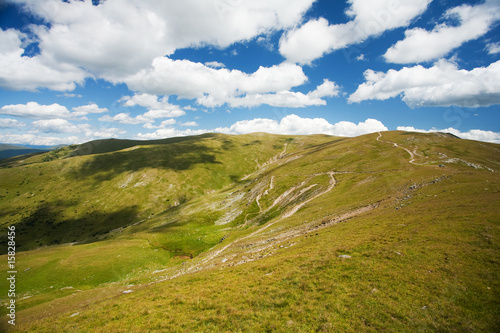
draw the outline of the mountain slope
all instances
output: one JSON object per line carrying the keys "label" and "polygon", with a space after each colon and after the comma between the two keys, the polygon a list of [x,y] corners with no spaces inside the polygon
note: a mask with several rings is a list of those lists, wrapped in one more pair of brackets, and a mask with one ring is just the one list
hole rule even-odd
{"label": "mountain slope", "polygon": [[[297,137],[265,135],[194,137],[181,142],[133,147],[101,154],[72,157],[45,162],[25,161],[23,165],[1,170],[4,189],[18,186],[20,195],[3,197],[2,223],[17,222],[20,229],[30,224],[18,241],[27,251],[20,253],[19,271],[24,271],[18,285],[24,299],[19,301],[20,329],[32,331],[156,331],[376,331],[462,330],[497,331],[499,324],[498,270],[499,231],[499,145],[456,139],[447,135],[385,132],[353,138],[318,136]],[[45,219],[30,214],[16,215],[13,207],[36,210],[44,204],[34,200],[38,192],[50,191],[45,179],[57,176],[58,183],[75,185],[79,199],[69,206],[59,205],[58,197],[44,194],[45,200],[59,209],[59,215],[47,210]],[[75,224],[82,212],[93,207],[96,217],[87,219],[87,224]],[[119,210],[134,207],[132,211],[110,220],[98,215]],[[77,241],[80,245],[53,245],[57,241]],[[49,246],[33,251],[43,240]],[[79,233],[63,238],[75,228]]]}

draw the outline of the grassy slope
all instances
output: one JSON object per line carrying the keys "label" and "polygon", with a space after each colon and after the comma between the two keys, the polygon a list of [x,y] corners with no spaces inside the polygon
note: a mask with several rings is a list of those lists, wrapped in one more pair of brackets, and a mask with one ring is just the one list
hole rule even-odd
{"label": "grassy slope", "polygon": [[[377,141],[377,134],[350,139],[339,139],[320,136],[291,139],[271,136],[265,138],[271,146],[265,159],[283,150],[283,142],[288,142],[289,155],[262,168],[244,181],[214,185],[215,192],[194,191],[190,201],[155,216],[142,223],[121,230],[105,241],[75,246],[56,246],[20,254],[19,271],[29,268],[18,285],[30,297],[18,302],[21,328],[31,331],[86,331],[97,328],[103,331],[261,331],[273,330],[282,331],[494,331],[499,329],[498,264],[499,242],[498,174],[485,168],[499,170],[498,146],[456,139],[446,136],[385,131],[382,139],[410,149],[418,145],[416,163],[428,163],[424,166],[408,164],[409,154],[387,142]],[[342,214],[378,202],[378,208],[328,227],[314,228]],[[328,171],[336,171],[336,188],[307,203],[290,218],[280,219],[283,213],[328,189]],[[228,224],[218,226],[213,224],[232,211],[236,212]],[[164,282],[160,281],[191,267],[193,272]],[[298,187],[276,205],[277,198],[294,186]],[[184,179],[201,180],[196,168],[189,168],[195,178]],[[240,145],[238,150],[245,157],[249,146]],[[210,251],[205,251],[216,244],[223,234],[228,237]],[[255,164],[237,175],[248,174],[255,169]],[[211,253],[222,249],[221,253],[211,259]],[[135,290],[132,294],[122,295],[125,289]],[[267,189],[256,205],[256,197]],[[121,172],[126,174],[131,166],[127,165]],[[244,137],[228,137],[233,141]],[[296,237],[287,237],[297,230]],[[344,260],[339,255],[352,256]],[[213,169],[203,175],[209,177]]]}

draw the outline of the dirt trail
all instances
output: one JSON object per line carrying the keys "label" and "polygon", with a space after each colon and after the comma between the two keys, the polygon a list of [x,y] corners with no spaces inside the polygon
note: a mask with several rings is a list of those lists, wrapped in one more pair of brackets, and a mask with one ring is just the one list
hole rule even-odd
{"label": "dirt trail", "polygon": [[419,147],[415,147],[413,151],[410,150],[404,147],[399,146],[398,144],[393,142],[383,140],[379,140],[382,136],[381,132],[378,132],[379,136],[377,137],[377,141],[386,143],[391,144],[395,147],[405,150],[410,156],[409,164],[420,165],[425,165],[423,164],[415,163],[415,155],[420,156],[416,151],[418,148]]}
{"label": "dirt trail", "polygon": [[[192,266],[187,268],[181,272],[178,272],[169,278],[173,278],[190,272],[199,270],[210,266],[210,262],[224,252],[236,242],[240,243],[240,242],[250,238],[266,230],[273,225],[287,218],[292,216],[305,205],[323,195],[331,191],[336,186],[336,180],[334,176],[335,172],[328,172],[330,179],[328,188],[308,199],[294,206],[293,208],[286,212],[279,218],[272,222],[267,223],[257,230],[246,236],[233,241],[219,249],[213,251],[204,258],[203,258],[197,263]],[[293,187],[285,192],[277,199],[275,201],[272,206],[265,210],[265,213],[284,199],[287,195],[303,186],[307,182],[303,182],[299,185]],[[314,184],[303,190],[301,193],[305,192],[305,190],[315,186],[318,184]]]}

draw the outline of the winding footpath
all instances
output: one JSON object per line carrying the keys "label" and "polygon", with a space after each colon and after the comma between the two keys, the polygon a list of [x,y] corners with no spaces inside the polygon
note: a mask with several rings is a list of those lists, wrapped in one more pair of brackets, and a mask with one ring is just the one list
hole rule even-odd
{"label": "winding footpath", "polygon": [[398,144],[393,142],[383,140],[379,140],[382,136],[381,132],[378,132],[379,135],[376,140],[380,142],[391,144],[395,147],[405,150],[410,156],[409,164],[420,165],[425,165],[423,164],[415,163],[415,155],[420,156],[416,151],[418,148],[419,147],[415,147],[413,151],[413,152],[410,150],[404,147],[399,146]]}

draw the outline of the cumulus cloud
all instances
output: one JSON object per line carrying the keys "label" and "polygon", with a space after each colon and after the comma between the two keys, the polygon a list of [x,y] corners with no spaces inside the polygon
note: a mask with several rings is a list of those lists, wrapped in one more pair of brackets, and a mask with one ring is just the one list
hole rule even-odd
{"label": "cumulus cloud", "polygon": [[324,134],[336,136],[346,136],[351,137],[369,133],[388,130],[380,121],[373,119],[368,119],[357,124],[346,121],[342,121],[335,124],[331,124],[323,118],[303,118],[293,114],[285,117],[279,121],[271,119],[262,118],[258,118],[250,120],[239,121],[229,127],[221,127],[214,130],[216,132],[231,134],[243,134],[255,132],[264,132],[276,134],[302,135],[317,134]]}
{"label": "cumulus cloud", "polygon": [[198,125],[195,121],[192,121],[188,122],[182,123],[179,125],[183,126],[190,127],[197,127]]}
{"label": "cumulus cloud", "polygon": [[206,61],[205,66],[213,68],[224,68],[226,67],[225,64],[215,61],[210,61],[212,62],[207,62]]}
{"label": "cumulus cloud", "polygon": [[36,102],[29,102],[26,104],[6,105],[0,108],[0,114],[20,117],[27,118],[40,119],[63,118],[73,118],[74,116],[67,108],[56,103],[49,105],[41,105]]}
{"label": "cumulus cloud", "polygon": [[32,126],[37,132],[50,133],[76,133],[81,132],[85,129],[89,127],[89,125],[84,125],[76,126],[72,124],[68,121],[64,119],[48,119],[44,120],[40,120],[32,122]]}
{"label": "cumulus cloud", "polygon": [[300,66],[288,63],[284,63],[270,67],[261,67],[253,73],[249,74],[236,70],[229,70],[225,68],[216,69],[208,67],[203,64],[184,60],[173,60],[162,57],[154,60],[152,67],[148,70],[142,71],[130,77],[126,81],[130,89],[138,91],[145,91],[159,95],[176,95],[181,98],[196,99],[198,104],[208,107],[216,107],[227,103],[230,107],[250,107],[265,104],[276,106],[299,107],[314,105],[323,105],[327,103],[321,98],[337,96],[340,88],[333,82],[327,80],[314,91],[307,94],[289,91],[294,87],[304,84],[308,80]]}
{"label": "cumulus cloud", "polygon": [[222,100],[237,93],[260,93],[282,91],[305,83],[307,79],[301,67],[291,64],[284,63],[270,67],[260,67],[256,72],[249,74],[236,70],[229,70],[225,68],[217,69],[211,68],[199,63],[183,60],[174,60],[163,57],[155,58],[150,69],[142,71],[124,80],[132,90],[146,92],[158,95],[169,95],[173,94],[183,98],[193,99],[203,97],[206,93]]}
{"label": "cumulus cloud", "polygon": [[24,127],[26,124],[15,119],[5,118],[0,118],[0,129],[7,129]]}
{"label": "cumulus cloud", "polygon": [[430,133],[439,132],[450,133],[454,135],[463,139],[474,140],[479,141],[490,142],[500,144],[500,133],[497,132],[480,130],[476,129],[470,130],[466,132],[462,132],[452,127],[445,129],[437,130],[439,129],[422,130],[424,129],[417,129],[411,126],[398,126],[397,130],[413,132]]}
{"label": "cumulus cloud", "polygon": [[[226,103],[232,107],[255,107],[264,104],[277,107],[302,108],[308,106],[326,105],[326,101],[322,98],[338,96],[340,92],[340,87],[333,82],[325,80],[323,84],[319,86],[314,90],[306,94],[300,92],[282,91],[276,93],[260,94],[248,94],[243,97],[234,97],[227,100]],[[199,103],[206,106],[217,105],[217,104],[210,100],[210,97],[206,97],[199,99]]]}
{"label": "cumulus cloud", "polygon": [[39,88],[43,87],[59,91],[75,90],[76,84],[82,84],[87,74],[82,70],[75,66],[62,63],[51,62],[50,60],[40,55],[29,57],[24,54],[24,46],[27,36],[17,30],[12,29],[4,30],[0,29],[0,64],[0,87],[13,90],[24,90],[35,91]]}
{"label": "cumulus cloud", "polygon": [[[116,122],[122,124],[127,124],[131,125],[144,124],[143,126],[147,128],[160,128],[153,125],[156,119],[161,118],[173,118],[183,116],[186,112],[180,109],[179,106],[168,103],[168,97],[158,98],[158,96],[145,93],[141,94],[136,94],[133,96],[126,96],[120,99],[123,106],[130,107],[139,106],[149,109],[146,113],[138,115],[134,117],[130,116],[130,113],[120,113],[113,116],[106,115],[98,119],[99,121],[108,122]],[[175,123],[175,120],[170,119],[165,122],[171,122]]]}
{"label": "cumulus cloud", "polygon": [[429,69],[419,65],[412,67],[405,67],[400,70],[390,70],[386,73],[367,70],[364,74],[366,82],[360,85],[357,89],[349,98],[350,103],[356,103],[366,100],[384,100],[402,95],[402,100],[411,107],[432,106],[447,106],[476,107],[500,104],[500,61],[491,64],[487,67],[481,67],[470,70],[460,70],[455,63],[442,59]]}
{"label": "cumulus cloud", "polygon": [[73,114],[76,116],[84,116],[90,114],[95,114],[104,113],[110,111],[106,108],[99,108],[98,104],[92,103],[87,105],[71,108],[74,112]]}
{"label": "cumulus cloud", "polygon": [[489,54],[496,54],[500,53],[500,42],[496,42],[498,43],[488,43],[486,47],[487,50]]}
{"label": "cumulus cloud", "polygon": [[132,125],[148,123],[152,123],[154,121],[150,118],[147,118],[142,115],[139,115],[135,117],[131,117],[129,113],[120,113],[113,116],[106,115],[102,117],[101,117],[97,120],[104,122],[116,122],[116,123]]}
{"label": "cumulus cloud", "polygon": [[149,109],[150,110],[141,116],[147,119],[151,119],[173,117],[179,117],[185,115],[185,111],[181,110],[179,106],[168,103],[168,97],[166,96],[158,100],[158,96],[145,93],[141,94],[136,94],[133,96],[126,96],[121,99],[123,105],[128,107],[139,106]]}
{"label": "cumulus cloud", "polygon": [[322,18],[310,20],[303,25],[288,32],[281,38],[279,50],[281,54],[291,61],[302,64],[309,64],[314,60],[321,57],[325,54],[364,41],[370,37],[379,35],[385,31],[409,25],[412,20],[424,12],[431,0],[396,1],[390,0],[349,0],[350,6],[346,13],[352,20],[344,24],[338,24],[330,25],[326,19]]}
{"label": "cumulus cloud", "polygon": [[206,133],[212,131],[204,130],[195,130],[189,129],[183,130],[179,130],[169,127],[171,128],[165,128],[159,129],[152,133],[139,133],[136,135],[136,139],[143,140],[150,140],[167,138],[172,137],[185,136],[198,135]]}
{"label": "cumulus cloud", "polygon": [[153,123],[146,123],[142,126],[145,128],[150,129],[163,129],[168,127],[169,126],[176,124],[176,120],[171,118],[163,121],[157,126],[153,125]]}
{"label": "cumulus cloud", "polygon": [[239,121],[228,127],[221,127],[209,130],[205,129],[192,130],[194,129],[179,130],[172,127],[166,127],[168,124],[152,133],[139,133],[135,138],[147,140],[179,136],[196,135],[211,132],[230,134],[244,134],[256,132],[265,132],[275,134],[304,135],[315,134],[326,134],[336,136],[346,136],[351,137],[369,133],[389,130],[380,121],[373,119],[368,119],[357,124],[346,121],[342,121],[335,124],[331,124],[323,118],[303,118],[293,114],[285,117],[279,121],[271,119],[262,118],[258,118],[250,120]]}
{"label": "cumulus cloud", "polygon": [[[86,133],[87,137],[96,138],[96,139],[101,138],[107,138],[116,137],[120,135],[124,134],[127,132],[125,130],[117,128],[99,128],[101,129],[93,130],[91,131]],[[87,141],[89,140],[84,140]]]}
{"label": "cumulus cloud", "polygon": [[41,105],[36,102],[29,102],[26,104],[6,105],[0,108],[0,114],[35,119],[53,119],[57,118],[62,119],[74,119],[90,114],[95,114],[108,112],[108,108],[100,108],[97,104],[93,103],[86,105],[72,108],[73,112],[69,111],[66,107],[56,103],[49,105]]}
{"label": "cumulus cloud", "polygon": [[[259,68],[256,72],[249,74],[236,70],[229,70],[221,63],[214,61],[204,64],[181,60],[171,60],[165,56],[173,54],[177,49],[210,45],[225,48],[235,43],[257,38],[264,39],[274,31],[288,29],[297,25],[315,0],[235,1],[215,1],[195,0],[160,2],[153,0],[138,1],[132,0],[107,0],[94,7],[91,1],[61,1],[10,0],[23,6],[27,11],[45,21],[46,25],[31,25],[33,41],[41,52],[32,57],[23,56],[26,36],[17,30],[7,30],[0,38],[5,46],[0,49],[0,57],[9,57],[1,63],[9,64],[0,69],[0,85],[15,90],[46,88],[57,90],[73,90],[76,84],[83,84],[86,78],[102,78],[113,83],[126,83],[131,90],[156,95],[176,95],[181,98],[196,99],[198,103],[208,107],[220,106],[233,100],[235,105],[250,106],[266,103],[277,106],[294,104],[295,106],[324,105],[324,101],[295,93],[290,89],[305,83],[307,78],[299,66],[287,64]],[[173,110],[169,108],[150,108],[150,110]],[[176,109],[175,117],[182,114]]]}
{"label": "cumulus cloud", "polygon": [[[12,0],[49,24],[32,27],[41,51],[39,58],[53,66],[60,63],[73,69],[83,68],[90,75],[100,77],[113,82],[120,82],[123,78],[149,66],[154,58],[172,54],[176,49],[209,45],[223,48],[238,42],[246,41],[262,34],[291,27],[297,24],[315,0],[237,1],[216,1],[194,0],[160,2],[155,0],[106,0],[95,6],[89,1],[67,1]],[[67,83],[63,86],[59,80],[57,85],[42,81],[32,83],[33,87],[47,87],[51,89],[70,90],[75,87]],[[76,72],[81,76],[68,75],[69,82],[78,82],[86,73],[80,70]],[[11,61],[22,64],[19,53]],[[24,89],[20,79],[14,89]],[[56,70],[54,74],[61,75],[64,71]],[[23,73],[32,73],[24,68]]]}
{"label": "cumulus cloud", "polygon": [[37,134],[0,134],[0,142],[14,144],[44,145],[49,146],[53,146],[61,144],[73,144],[82,143],[81,139],[76,136],[65,137],[45,136],[41,136]]}
{"label": "cumulus cloud", "polygon": [[500,19],[500,5],[497,0],[490,0],[476,6],[464,5],[447,10],[444,15],[444,18],[457,20],[461,23],[455,26],[444,23],[437,25],[431,32],[421,28],[414,28],[405,32],[405,39],[398,42],[385,52],[384,58],[389,62],[402,64],[423,62],[437,59],[444,56],[457,47],[470,40],[476,39],[485,34],[491,29],[495,22]]}

